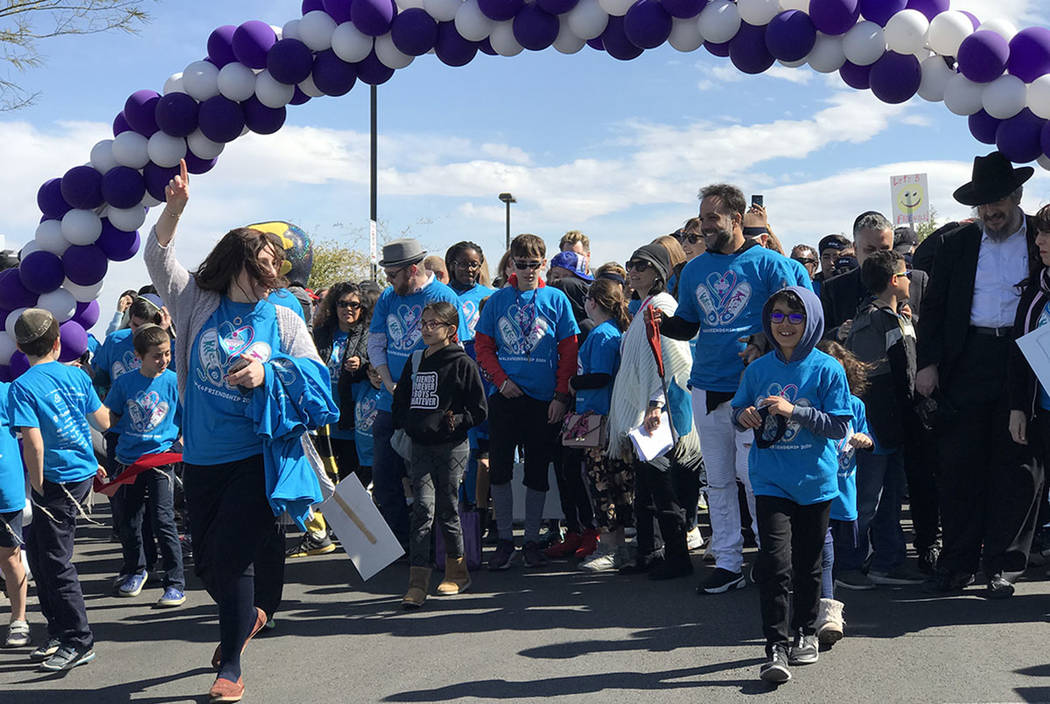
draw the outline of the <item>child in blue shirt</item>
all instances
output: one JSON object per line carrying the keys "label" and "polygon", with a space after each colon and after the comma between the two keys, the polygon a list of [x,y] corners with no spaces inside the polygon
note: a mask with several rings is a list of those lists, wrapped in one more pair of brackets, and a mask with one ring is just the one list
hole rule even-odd
{"label": "child in blue shirt", "polygon": [[20,549],[24,543],[22,519],[26,501],[25,476],[17,442],[11,423],[8,399],[10,384],[0,382],[0,572],[4,577],[11,608],[9,625],[4,647],[8,648],[23,647],[28,644],[30,632],[26,618],[27,582]]}
{"label": "child in blue shirt", "polygon": [[57,362],[61,346],[58,323],[48,310],[29,308],[14,323],[17,347],[28,357],[31,367],[12,383],[9,393],[11,425],[22,432],[23,456],[29,476],[36,518],[31,525],[31,545],[28,556],[42,610],[48,624],[48,641],[32,652],[29,658],[40,663],[43,671],[62,671],[94,660],[93,635],[89,626],[78,576],[72,562],[76,523],[99,467],[92,447],[89,423],[102,432],[109,428],[109,416],[92,387],[89,377],[80,370]]}
{"label": "child in blue shirt", "polygon": [[[113,427],[119,434],[116,450],[117,477],[138,462],[155,463],[159,455],[169,452],[179,436],[180,416],[176,374],[167,368],[171,353],[171,340],[167,332],[159,326],[150,324],[140,327],[133,337],[135,353],[141,364],[138,370],[117,378],[105,400]],[[123,507],[118,525],[123,551],[122,579],[117,587],[117,596],[138,597],[148,577],[143,537],[143,520],[148,507],[154,536],[158,543],[164,572],[163,581],[164,592],[156,606],[164,608],[177,607],[185,602],[182,552],[174,516],[174,462],[168,461],[144,470],[133,482],[118,489]]]}
{"label": "child in blue shirt", "polygon": [[367,380],[354,384],[355,408],[354,412],[355,424],[354,428],[356,449],[359,467],[357,474],[366,490],[371,483],[373,459],[373,427],[378,411],[381,393],[382,381],[377,371],[370,364],[367,368]]}
{"label": "child in blue shirt", "polygon": [[[760,550],[754,572],[760,591],[761,610],[768,660],[760,669],[761,679],[777,684],[791,678],[789,664],[815,663],[819,655],[816,628],[821,583],[820,558],[828,526],[831,503],[838,494],[838,452],[835,441],[846,436],[852,415],[845,370],[834,358],[814,348],[823,335],[823,314],[819,299],[808,288],[792,286],[771,295],[762,310],[763,329],[774,350],[748,365],[731,404],[733,421],[739,431],[757,431],[749,456],[749,474],[755,497]],[[789,622],[789,594],[793,588],[793,603]]]}

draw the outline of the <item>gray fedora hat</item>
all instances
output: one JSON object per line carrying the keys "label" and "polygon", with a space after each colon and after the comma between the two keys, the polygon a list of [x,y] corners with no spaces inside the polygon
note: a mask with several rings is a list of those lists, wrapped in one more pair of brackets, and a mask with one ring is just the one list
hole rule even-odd
{"label": "gray fedora hat", "polygon": [[382,258],[379,262],[379,267],[388,268],[406,266],[420,262],[426,257],[427,253],[421,246],[417,240],[410,238],[392,240],[383,246]]}

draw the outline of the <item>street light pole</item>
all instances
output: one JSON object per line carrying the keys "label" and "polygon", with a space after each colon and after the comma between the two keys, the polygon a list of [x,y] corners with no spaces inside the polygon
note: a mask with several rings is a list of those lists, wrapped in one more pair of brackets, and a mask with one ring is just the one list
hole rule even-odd
{"label": "street light pole", "polygon": [[506,204],[506,240],[505,249],[510,250],[511,234],[510,220],[511,210],[511,204],[517,202],[511,193],[504,192],[499,194],[498,199]]}
{"label": "street light pole", "polygon": [[377,252],[378,248],[377,235],[377,90],[375,85],[370,85],[370,223],[369,229],[370,247],[370,258],[371,280],[377,281]]}

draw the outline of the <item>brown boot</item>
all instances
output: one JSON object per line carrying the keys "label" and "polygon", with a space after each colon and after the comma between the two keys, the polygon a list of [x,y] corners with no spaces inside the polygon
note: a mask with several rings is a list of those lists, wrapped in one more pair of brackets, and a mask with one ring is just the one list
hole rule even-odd
{"label": "brown boot", "polygon": [[431,573],[431,569],[426,567],[416,567],[414,566],[410,568],[409,588],[402,600],[403,607],[408,608],[418,608],[422,606],[426,598],[429,587],[429,582]]}
{"label": "brown boot", "polygon": [[451,557],[446,557],[445,579],[437,586],[437,594],[443,596],[459,594],[467,590],[471,583],[471,579],[469,575],[464,557],[453,558]]}

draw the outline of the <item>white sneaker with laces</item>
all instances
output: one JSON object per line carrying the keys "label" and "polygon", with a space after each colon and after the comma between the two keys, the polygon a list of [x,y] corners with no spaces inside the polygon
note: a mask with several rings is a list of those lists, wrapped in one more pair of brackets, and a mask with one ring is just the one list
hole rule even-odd
{"label": "white sneaker with laces", "polygon": [[690,551],[696,550],[704,546],[704,539],[698,527],[695,526],[686,533],[687,543],[687,549]]}
{"label": "white sneaker with laces", "polygon": [[603,542],[599,542],[599,545],[596,551],[580,564],[581,568],[593,572],[617,570],[626,563],[626,546],[622,544],[614,548]]}

